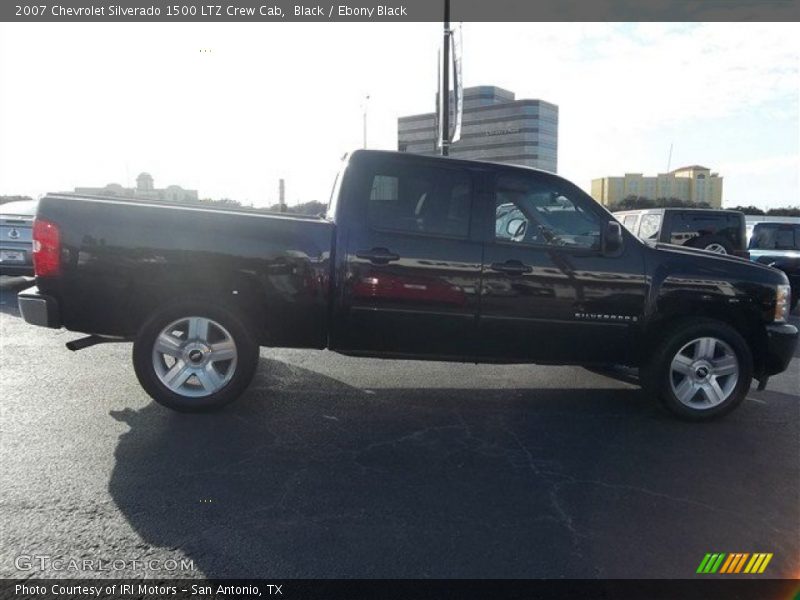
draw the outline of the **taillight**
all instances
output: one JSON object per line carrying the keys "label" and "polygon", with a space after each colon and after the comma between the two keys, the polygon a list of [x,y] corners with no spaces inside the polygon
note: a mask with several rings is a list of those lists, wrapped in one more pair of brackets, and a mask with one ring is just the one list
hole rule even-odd
{"label": "taillight", "polygon": [[61,254],[60,233],[57,225],[53,223],[36,217],[33,224],[33,263],[36,276],[52,276],[60,274],[61,264]]}

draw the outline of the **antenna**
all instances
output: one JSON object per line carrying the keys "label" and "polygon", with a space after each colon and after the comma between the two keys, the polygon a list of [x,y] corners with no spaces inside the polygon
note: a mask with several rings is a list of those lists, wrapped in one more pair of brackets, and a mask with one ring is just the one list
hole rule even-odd
{"label": "antenna", "polygon": [[666,172],[669,173],[670,171],[672,154],[673,150],[673,144],[671,141],[670,146],[668,159],[667,170]]}

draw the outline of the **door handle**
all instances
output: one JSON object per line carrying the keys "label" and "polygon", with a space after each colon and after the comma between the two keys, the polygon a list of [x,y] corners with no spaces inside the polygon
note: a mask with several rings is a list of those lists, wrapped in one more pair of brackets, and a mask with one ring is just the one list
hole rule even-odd
{"label": "door handle", "polygon": [[400,260],[400,255],[391,252],[385,248],[374,248],[367,251],[356,251],[356,257],[367,260],[375,264],[386,264],[390,262]]}
{"label": "door handle", "polygon": [[509,260],[502,263],[493,263],[490,265],[490,269],[496,271],[508,274],[509,275],[519,275],[532,272],[533,268],[516,260]]}

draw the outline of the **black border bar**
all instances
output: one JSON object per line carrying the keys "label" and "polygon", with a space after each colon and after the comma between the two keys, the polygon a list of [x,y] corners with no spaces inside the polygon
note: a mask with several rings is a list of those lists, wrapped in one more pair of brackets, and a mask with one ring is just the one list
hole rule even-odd
{"label": "black border bar", "polygon": [[[371,22],[440,22],[443,14],[441,0],[246,0],[1,0],[0,5],[0,21],[9,22],[251,22]],[[800,19],[800,0],[451,0],[451,21],[456,22],[485,22],[654,21],[795,21]]]}
{"label": "black border bar", "polygon": [[[800,580],[721,577],[676,580],[595,580],[355,580],[273,580],[263,579],[197,580],[185,579],[169,580],[93,579],[8,579],[0,581],[0,599],[56,600],[100,598],[106,600],[162,600],[171,598],[177,600],[195,600],[235,598],[253,599],[262,598],[293,600],[458,600],[558,600],[562,599],[625,600],[796,600],[800,592]],[[211,589],[209,594],[193,586],[205,586]],[[228,593],[217,593],[220,586],[231,589]],[[122,593],[122,585],[129,585],[128,593]]]}

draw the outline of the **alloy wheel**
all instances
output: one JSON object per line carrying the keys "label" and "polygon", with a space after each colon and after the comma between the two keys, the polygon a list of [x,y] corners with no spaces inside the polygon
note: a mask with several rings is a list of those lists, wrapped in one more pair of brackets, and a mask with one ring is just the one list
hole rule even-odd
{"label": "alloy wheel", "polygon": [[152,353],[153,368],[160,382],[176,394],[189,397],[201,397],[208,396],[218,391],[228,384],[235,373],[237,362],[237,349],[233,337],[221,324],[209,318],[197,316],[180,318],[164,327],[155,340]]}
{"label": "alloy wheel", "polygon": [[719,405],[730,397],[737,385],[740,369],[738,358],[729,344],[720,339],[712,337],[695,338],[683,346],[672,359],[670,369],[670,383],[676,398],[683,404],[693,409],[706,410]]}

